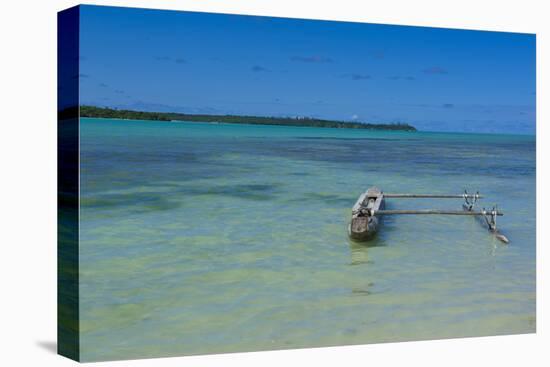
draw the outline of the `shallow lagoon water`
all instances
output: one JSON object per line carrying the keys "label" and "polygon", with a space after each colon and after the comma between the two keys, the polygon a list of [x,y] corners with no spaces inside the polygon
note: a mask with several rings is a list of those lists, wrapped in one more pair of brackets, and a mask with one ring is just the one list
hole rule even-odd
{"label": "shallow lagoon water", "polygon": [[[81,169],[80,300],[82,359],[86,361],[370,343],[535,332],[535,138],[530,136],[389,132],[361,130],[219,124],[81,119]],[[387,192],[460,193],[466,188],[487,195],[480,205],[490,207],[496,202],[506,215],[499,218],[499,226],[512,243],[501,245],[472,218],[448,216],[399,216],[386,218],[377,239],[365,245],[349,242],[346,232],[352,206],[360,193],[374,184]],[[387,201],[387,208],[461,208],[461,200],[396,199]]]}

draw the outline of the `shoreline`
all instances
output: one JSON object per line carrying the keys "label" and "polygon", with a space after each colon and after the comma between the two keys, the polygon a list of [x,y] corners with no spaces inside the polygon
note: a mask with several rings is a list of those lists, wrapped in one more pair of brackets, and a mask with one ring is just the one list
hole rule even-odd
{"label": "shoreline", "polygon": [[213,125],[226,126],[235,126],[252,127],[263,128],[261,127],[270,128],[289,128],[304,129],[327,130],[349,131],[351,130],[356,131],[380,133],[408,133],[412,134],[419,133],[424,133],[426,132],[417,130],[415,131],[383,129],[351,128],[336,128],[328,127],[308,126],[288,125],[266,124],[236,123],[205,121],[166,120],[155,120],[137,119],[117,118],[97,117],[79,116],[79,119],[100,120],[109,121],[130,122],[153,123],[180,124],[184,125],[187,124]]}
{"label": "shoreline", "polygon": [[238,124],[261,125],[287,126],[308,127],[317,127],[343,129],[394,131],[405,131],[414,132],[418,130],[413,126],[405,123],[372,123],[331,120],[307,117],[286,117],[264,116],[230,115],[189,114],[170,112],[152,112],[128,110],[122,110],[84,105],[79,107],[79,117],[100,118],[109,118],[127,120],[162,121],[169,122],[196,122],[217,123]]}
{"label": "shoreline", "polygon": [[430,131],[424,130],[409,131],[403,130],[362,129],[344,128],[331,128],[327,127],[305,126],[285,125],[267,124],[232,123],[222,122],[196,121],[172,120],[153,120],[139,119],[100,117],[79,116],[79,119],[85,119],[108,120],[145,122],[164,123],[200,124],[213,125],[224,125],[222,126],[238,125],[260,127],[262,126],[273,127],[311,128],[337,130],[349,130],[370,131],[390,133],[417,133],[433,135],[465,135],[484,136],[510,138],[511,137],[518,137],[536,139],[536,135],[526,134],[493,133],[479,132]]}

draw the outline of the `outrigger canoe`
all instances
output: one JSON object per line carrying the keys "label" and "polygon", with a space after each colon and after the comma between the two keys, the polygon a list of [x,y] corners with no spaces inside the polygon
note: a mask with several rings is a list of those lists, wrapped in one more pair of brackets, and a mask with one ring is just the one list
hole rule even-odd
{"label": "outrigger canoe", "polygon": [[[489,211],[484,208],[480,211],[474,210],[474,206],[478,199],[482,197],[479,193],[473,194],[466,193],[459,195],[423,194],[386,194],[376,187],[371,187],[365,192],[361,194],[352,209],[352,218],[348,228],[350,238],[356,241],[367,241],[372,239],[380,229],[382,217],[386,215],[417,215],[421,214],[428,215],[462,215],[475,216],[496,238],[504,243],[509,243],[509,240],[497,229],[496,222],[497,217],[504,215],[495,207]],[[446,210],[430,209],[408,210],[385,210],[385,198],[463,198],[465,201],[463,205],[463,210]]]}

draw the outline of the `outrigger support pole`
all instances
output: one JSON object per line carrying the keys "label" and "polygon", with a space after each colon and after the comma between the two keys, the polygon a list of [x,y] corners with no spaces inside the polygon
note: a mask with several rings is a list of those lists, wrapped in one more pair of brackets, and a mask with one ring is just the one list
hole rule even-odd
{"label": "outrigger support pole", "polygon": [[479,193],[473,194],[469,194],[465,192],[465,194],[457,195],[432,194],[401,194],[383,193],[385,198],[457,198],[472,199],[476,200],[484,196],[477,194]]}
{"label": "outrigger support pole", "polygon": [[465,201],[465,204],[470,211],[474,209],[475,204],[477,201],[481,196],[479,195],[479,191],[474,195],[469,195],[465,189],[463,196]]}
{"label": "outrigger support pole", "polygon": [[[490,230],[495,231],[497,228],[497,215],[498,215],[497,207],[495,206],[492,211],[486,213],[489,214],[484,217],[488,226]],[[483,211],[485,211],[485,210],[483,207]],[[490,216],[490,220],[488,219]]]}
{"label": "outrigger support pole", "polygon": [[377,210],[370,214],[373,215],[455,215],[478,216],[491,216],[495,217],[504,215],[502,212],[494,210],[492,211],[488,211],[484,210],[480,211],[468,211],[448,210],[426,209],[421,210]]}

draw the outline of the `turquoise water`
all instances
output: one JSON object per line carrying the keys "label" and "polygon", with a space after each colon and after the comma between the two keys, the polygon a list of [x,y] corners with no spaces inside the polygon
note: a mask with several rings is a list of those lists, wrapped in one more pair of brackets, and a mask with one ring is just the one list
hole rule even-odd
{"label": "turquoise water", "polygon": [[[81,354],[84,361],[322,346],[535,332],[535,138],[528,136],[388,132],[339,129],[81,119],[81,197],[80,276]],[[512,243],[502,246],[471,217],[405,216],[386,218],[379,236],[367,245],[349,242],[346,232],[351,208],[360,193],[374,184],[387,192],[438,193],[460,193],[466,188],[487,195],[481,205],[499,204],[506,216],[499,218],[499,226]],[[462,200],[388,199],[386,208],[401,209],[418,207],[460,209]]]}

